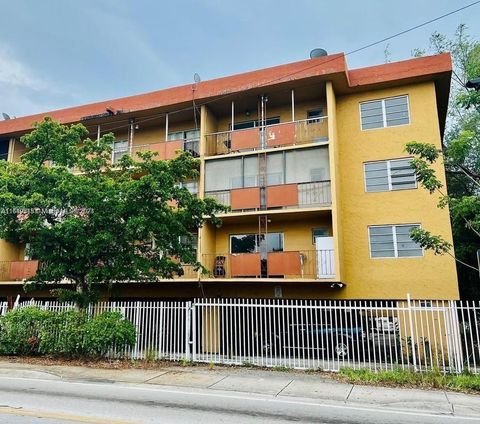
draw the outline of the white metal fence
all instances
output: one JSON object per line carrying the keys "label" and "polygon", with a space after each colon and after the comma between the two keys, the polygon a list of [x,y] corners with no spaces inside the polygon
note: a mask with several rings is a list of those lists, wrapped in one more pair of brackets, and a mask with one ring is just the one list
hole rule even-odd
{"label": "white metal fence", "polygon": [[[158,301],[102,302],[90,307],[89,313],[95,314],[108,310],[118,310],[136,326],[137,338],[135,348],[125,354],[134,358],[164,359],[240,365],[247,364],[269,367],[283,367],[337,371],[343,367],[383,370],[398,368],[420,371],[435,370],[459,373],[465,370],[480,374],[480,302],[428,301],[408,300],[402,301],[279,300],[253,299],[198,299],[191,301]],[[57,311],[73,308],[72,304],[60,304],[56,301],[44,302],[19,302],[18,307],[33,305],[50,310]],[[6,303],[0,303],[0,314],[6,311]]]}

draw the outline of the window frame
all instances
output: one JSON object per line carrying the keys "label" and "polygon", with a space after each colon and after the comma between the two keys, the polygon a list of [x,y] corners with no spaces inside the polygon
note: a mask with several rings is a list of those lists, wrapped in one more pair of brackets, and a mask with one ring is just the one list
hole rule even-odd
{"label": "window frame", "polygon": [[[382,160],[368,161],[363,163],[364,188],[365,193],[380,193],[400,191],[407,190],[413,190],[418,189],[418,183],[415,172],[414,174],[415,176],[414,182],[415,180],[415,187],[408,187],[393,189],[392,181],[391,168],[391,162],[402,161],[408,159],[415,159],[409,156],[409,157]],[[384,190],[368,191],[366,173],[366,165],[371,164],[377,163],[381,163],[386,161],[387,168],[387,172],[388,190]]]}
{"label": "window frame", "polygon": [[[259,234],[257,233],[252,233],[247,232],[243,233],[235,233],[229,234],[229,250],[228,254],[233,255],[245,254],[256,253],[260,253]],[[254,235],[256,238],[256,243],[255,250],[254,252],[232,253],[232,237],[244,236],[248,236],[249,235]],[[274,231],[266,234],[280,234],[281,236],[282,252],[286,251],[285,250],[285,233],[282,231]],[[273,251],[269,252],[267,248],[267,253],[274,253]]]}
{"label": "window frame", "polygon": [[[360,127],[361,131],[366,131],[383,129],[390,128],[400,127],[410,125],[412,121],[411,122],[410,103],[409,94],[403,94],[401,95],[391,96],[383,98],[378,98],[359,102],[359,115]],[[385,101],[392,99],[400,98],[405,96],[407,99],[407,105],[408,123],[404,124],[388,126],[387,124],[386,113]],[[383,124],[381,127],[371,128],[363,128],[362,118],[362,114],[361,105],[370,103],[377,102],[380,101],[382,106],[382,118]]]}
{"label": "window frame", "polygon": [[[314,108],[306,110],[306,120],[307,124],[310,124],[320,122],[324,119],[325,119],[324,112],[324,106],[319,106]],[[309,114],[313,112],[317,112],[317,110],[321,114],[313,117],[309,117]]]}
{"label": "window frame", "polygon": [[[120,140],[115,140],[112,142],[112,146],[111,161],[112,165],[115,165],[125,154],[129,154],[130,152],[130,143],[128,139],[118,139]],[[126,149],[124,150],[116,150],[115,145],[119,143],[126,143]],[[117,153],[123,153],[116,161],[115,159],[115,154],[119,154]]]}
{"label": "window frame", "polygon": [[[331,232],[329,228],[327,227],[315,227],[311,229],[312,239],[312,243],[315,247],[316,244],[315,239],[318,237],[331,237]],[[315,236],[315,231],[319,231],[318,230],[324,231],[325,233],[325,235],[317,236]]]}
{"label": "window frame", "polygon": [[[397,227],[414,226],[421,228],[421,223],[406,223],[404,224],[384,224],[370,225],[367,227],[368,233],[368,242],[370,259],[376,260],[378,259],[382,260],[387,259],[406,259],[423,258],[425,255],[425,248],[421,247],[422,254],[417,256],[398,256],[398,249],[397,234],[396,229]],[[378,228],[380,227],[392,227],[392,231],[393,243],[393,248],[395,256],[375,257],[372,256],[371,236],[370,229],[373,228]]]}
{"label": "window frame", "polygon": [[[183,140],[184,144],[186,142],[200,141],[200,129],[198,128],[193,128],[191,129],[182,130],[174,131],[169,131],[167,134],[167,138],[166,142],[178,141]],[[187,138],[187,133],[192,132],[196,132],[194,131],[199,131],[198,137],[192,138]],[[174,134],[179,134],[182,133],[182,138],[175,138],[169,139],[170,136]]]}

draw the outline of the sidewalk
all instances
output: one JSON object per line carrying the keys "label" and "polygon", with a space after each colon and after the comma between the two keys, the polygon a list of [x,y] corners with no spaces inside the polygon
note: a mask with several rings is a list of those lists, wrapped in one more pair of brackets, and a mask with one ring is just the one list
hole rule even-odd
{"label": "sidewalk", "polygon": [[35,379],[47,379],[71,381],[91,381],[109,383],[123,383],[138,385],[156,385],[168,387],[178,387],[209,391],[213,390],[255,394],[283,399],[308,399],[322,404],[336,404],[372,408],[428,412],[436,414],[473,417],[480,419],[480,396],[450,392],[364,386],[341,383],[321,376],[292,371],[286,372],[239,368],[226,368],[222,367],[210,369],[206,366],[171,366],[151,370],[137,369],[104,369],[75,366],[61,366],[57,365],[47,366],[0,361],[0,376]]}

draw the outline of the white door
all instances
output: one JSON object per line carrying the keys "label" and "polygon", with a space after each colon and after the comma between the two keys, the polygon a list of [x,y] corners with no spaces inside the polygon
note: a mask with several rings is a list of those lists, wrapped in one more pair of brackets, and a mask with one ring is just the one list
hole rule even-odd
{"label": "white door", "polygon": [[335,271],[334,248],[333,237],[316,237],[315,240],[316,251],[317,271],[317,278],[335,278]]}

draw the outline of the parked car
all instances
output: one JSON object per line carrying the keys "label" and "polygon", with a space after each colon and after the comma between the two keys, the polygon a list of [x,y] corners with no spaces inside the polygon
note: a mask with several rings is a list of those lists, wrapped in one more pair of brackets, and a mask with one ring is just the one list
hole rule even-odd
{"label": "parked car", "polygon": [[[393,360],[400,355],[398,320],[392,317],[368,318],[361,316],[353,310],[346,314],[325,313],[312,317],[290,315],[286,325],[277,323],[275,330],[267,332],[259,331],[255,334],[257,345],[261,346],[264,355],[273,356],[290,356],[302,358],[310,357],[362,361],[378,360],[389,361]],[[271,328],[270,323],[266,327]]]}
{"label": "parked car", "polygon": [[[349,315],[323,314],[319,313],[315,316],[300,316],[293,314],[277,325],[274,331],[258,331],[255,335],[257,342],[261,347],[264,355],[306,357],[346,359],[362,357],[365,351],[368,342],[362,319],[352,311]],[[272,328],[269,324],[266,328]]]}

